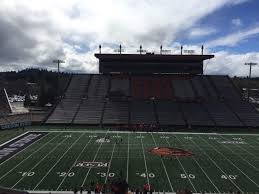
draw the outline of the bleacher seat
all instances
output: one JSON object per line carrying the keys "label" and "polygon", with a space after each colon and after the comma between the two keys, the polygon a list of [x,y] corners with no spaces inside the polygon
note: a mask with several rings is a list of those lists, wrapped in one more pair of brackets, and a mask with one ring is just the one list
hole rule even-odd
{"label": "bleacher seat", "polygon": [[154,110],[153,102],[151,101],[137,100],[139,101],[132,101],[130,104],[130,124],[157,124],[157,123]]}
{"label": "bleacher seat", "polygon": [[185,126],[186,124],[183,118],[183,116],[179,108],[179,104],[177,102],[169,101],[155,101],[156,105],[156,109],[158,116],[158,121],[160,125],[172,125],[181,126]]}

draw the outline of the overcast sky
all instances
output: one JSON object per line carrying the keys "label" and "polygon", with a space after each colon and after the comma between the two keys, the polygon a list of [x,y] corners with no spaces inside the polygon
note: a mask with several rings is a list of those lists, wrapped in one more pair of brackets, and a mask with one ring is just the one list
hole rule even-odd
{"label": "overcast sky", "polygon": [[[0,71],[23,69],[29,67],[35,67],[46,68],[50,70],[55,68],[51,60],[58,58],[67,61],[61,66],[63,71],[84,72],[98,72],[98,62],[94,55],[98,50],[98,45],[103,44],[103,52],[112,52],[121,43],[127,53],[135,52],[141,43],[146,50],[158,52],[161,44],[164,48],[172,50],[172,53],[179,53],[180,44],[184,44],[184,49],[193,49],[196,53],[200,53],[200,46],[204,44],[206,53],[215,54],[216,58],[206,62],[205,69],[206,74],[225,74],[243,76],[248,74],[248,67],[242,65],[246,62],[259,62],[259,0],[190,0],[184,1],[178,0],[73,0],[0,0]],[[259,66],[254,68],[254,76],[259,76]]]}

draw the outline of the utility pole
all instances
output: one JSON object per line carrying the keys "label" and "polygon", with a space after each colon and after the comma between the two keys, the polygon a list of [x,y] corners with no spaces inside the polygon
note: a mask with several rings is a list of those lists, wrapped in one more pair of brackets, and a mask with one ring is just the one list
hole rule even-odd
{"label": "utility pole", "polygon": [[54,61],[52,62],[57,64],[58,71],[58,75],[57,80],[58,78],[57,85],[57,89],[58,97],[60,97],[60,65],[61,63],[65,63],[65,61],[58,59],[56,60],[52,60]]}
{"label": "utility pole", "polygon": [[[254,66],[259,65],[257,63],[249,62],[250,63],[245,63],[245,65],[250,66],[249,69],[249,80],[248,85],[251,85],[249,84],[251,81],[251,76],[252,66]],[[249,96],[250,92],[250,86],[248,86],[247,91],[247,99],[249,103],[249,99],[250,95]]]}

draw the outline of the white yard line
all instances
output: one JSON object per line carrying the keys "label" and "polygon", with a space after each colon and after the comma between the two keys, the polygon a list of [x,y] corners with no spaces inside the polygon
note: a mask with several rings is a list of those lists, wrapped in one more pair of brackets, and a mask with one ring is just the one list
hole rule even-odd
{"label": "white yard line", "polygon": [[[147,166],[145,155],[144,150],[142,138],[142,134],[141,136],[140,140],[141,138],[141,143],[142,147],[143,155],[145,167],[147,180],[149,186],[150,186],[149,177]],[[150,191],[150,188],[149,189]]]}
{"label": "white yard line", "polygon": [[247,175],[238,167],[230,160],[223,154],[216,149],[215,149],[213,145],[210,144],[205,140],[201,137],[200,136],[201,139],[213,148],[216,152],[220,154],[231,164],[237,169],[245,176],[259,188],[259,185],[254,181]]}
{"label": "white yard line", "polygon": [[129,132],[128,134],[128,144],[127,157],[127,171],[126,180],[128,183],[129,169]]}
{"label": "white yard line", "polygon": [[[83,187],[85,183],[85,182],[87,179],[90,172],[92,168],[91,166],[88,170],[86,175],[84,179],[82,185],[81,183],[81,187]],[[104,142],[101,142],[97,150],[93,160],[92,162],[95,162],[96,158],[103,143]],[[108,132],[107,130],[104,138],[106,138],[106,137],[108,133]]]}
{"label": "white yard line", "polygon": [[219,167],[221,166],[218,166],[218,165],[205,151],[201,148],[200,147],[200,146],[196,144],[193,140],[191,140],[195,146],[199,148],[201,151],[205,153],[210,160],[227,178],[239,191],[243,193],[242,189],[239,188],[232,180],[233,179],[230,179],[226,173]]}
{"label": "white yard line", "polygon": [[109,164],[106,175],[105,182],[104,184],[106,184],[109,176],[110,169],[112,162],[114,151],[116,144],[117,143],[114,143],[113,148],[110,159]]}
{"label": "white yard line", "polygon": [[[174,192],[174,189],[171,182],[166,168],[164,162],[162,158],[160,158],[160,160],[164,169],[165,173],[167,177],[167,179],[171,188],[172,192]],[[156,147],[157,147],[157,144],[154,137],[152,133],[151,134],[151,135]]]}
{"label": "white yard line", "polygon": [[[184,132],[156,132],[154,133],[161,134],[183,134],[200,135],[233,135],[244,136],[242,135],[249,136],[259,136],[259,134],[240,133],[208,133]],[[80,130],[76,131],[70,130],[41,130],[37,131],[27,131],[30,132],[61,132],[82,133],[104,133],[108,131],[100,130]],[[125,131],[109,130],[108,134],[109,133],[120,133],[125,134],[129,133],[138,134],[146,134],[150,132],[145,132],[135,131],[137,132],[129,131]]]}
{"label": "white yard line", "polygon": [[91,138],[84,147],[80,153],[77,157],[75,161],[72,166],[71,166],[69,170],[65,176],[60,183],[56,190],[57,192],[61,186],[70,172],[73,168],[76,163],[81,156],[83,152],[84,152],[86,148],[89,144],[93,138],[92,136]]}
{"label": "white yard line", "polygon": [[[259,169],[257,168],[252,164],[242,157],[234,152],[232,149],[223,144],[220,144],[223,146],[232,152],[232,153],[240,158],[253,168],[257,171],[259,172]],[[241,148],[243,147],[236,144],[234,145],[237,146],[242,149],[246,151],[244,148]],[[226,139],[222,137],[223,139],[228,140]],[[247,153],[249,153],[248,150]]]}
{"label": "white yard line", "polygon": [[[41,140],[42,140],[42,137],[40,138],[29,145],[20,151],[19,151],[9,158],[5,160],[1,163],[0,162],[0,166],[7,162],[8,161],[13,158],[20,153],[24,152],[26,150],[30,147],[35,144]],[[22,135],[18,136],[17,138],[21,136]],[[27,132],[23,134],[29,133]],[[15,138],[11,140],[17,139]]]}
{"label": "white yard line", "polygon": [[[196,163],[202,171],[207,178],[217,191],[219,193],[221,193],[216,185],[215,185],[207,174],[196,159],[193,157],[191,157]],[[183,145],[184,145],[178,137],[176,135],[176,139]]]}
{"label": "white yard line", "polygon": [[76,139],[77,140],[73,142],[70,146],[62,155],[49,170],[36,185],[33,189],[34,190],[37,188],[48,175],[53,169],[60,161],[68,152],[80,139],[84,134],[81,135]]}
{"label": "white yard line", "polygon": [[[184,167],[178,157],[176,157],[177,160],[180,165],[186,176],[193,188],[196,193],[197,191],[189,177]],[[168,145],[171,147],[170,142],[166,139]]]}
{"label": "white yard line", "polygon": [[[49,154],[47,154],[38,162],[27,172],[29,172],[36,168],[44,159],[54,151],[55,151],[56,148],[60,145],[66,140],[68,139],[66,138],[64,138],[64,139],[53,148],[52,148],[50,152],[47,153]],[[11,188],[12,189],[21,181],[26,177],[24,176],[18,180]]]}
{"label": "white yard line", "polygon": [[25,158],[15,166],[3,175],[0,177],[0,180],[10,173],[11,172],[16,168],[19,166],[24,162],[30,158],[33,154],[38,153],[38,151],[42,149],[44,147],[50,142],[57,137],[59,136],[57,135],[55,136],[45,143],[39,148],[35,151],[30,154],[30,155]]}

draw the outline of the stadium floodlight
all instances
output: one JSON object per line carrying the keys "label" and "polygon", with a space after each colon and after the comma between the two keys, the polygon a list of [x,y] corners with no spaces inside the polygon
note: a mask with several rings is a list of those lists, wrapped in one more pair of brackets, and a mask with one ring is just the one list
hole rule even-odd
{"label": "stadium floodlight", "polygon": [[160,54],[163,55],[161,54],[166,54],[171,53],[171,50],[163,50],[163,46],[161,44],[160,49]]}
{"label": "stadium floodlight", "polygon": [[121,45],[119,45],[119,49],[114,49],[114,52],[116,52],[120,54],[123,52],[125,52],[124,49],[123,50]]}
{"label": "stadium floodlight", "polygon": [[[250,62],[246,63],[243,65],[250,66],[249,69],[249,79],[251,82],[251,76],[252,66],[254,66],[259,65],[257,63],[253,62]],[[250,88],[251,87],[247,88],[247,97],[249,103],[249,96],[250,98],[249,94],[250,92]]]}
{"label": "stadium floodlight", "polygon": [[60,75],[60,65],[61,63],[65,63],[65,61],[58,59],[54,60],[53,59],[53,63],[57,63],[58,69],[58,73],[57,80],[58,78],[57,83],[57,93],[59,97],[60,95],[60,89],[59,84],[60,80],[59,75],[60,77],[59,73]]}
{"label": "stadium floodlight", "polygon": [[99,54],[101,54],[101,50],[102,46],[100,44],[99,46]]}
{"label": "stadium floodlight", "polygon": [[57,59],[58,60],[53,60],[53,63],[57,63],[58,67],[58,74],[60,71],[60,65],[61,63],[65,63],[65,61]]}
{"label": "stadium floodlight", "polygon": [[139,52],[141,55],[143,53],[147,53],[147,50],[144,50],[142,49],[142,45],[140,45],[140,49],[136,51]]}

